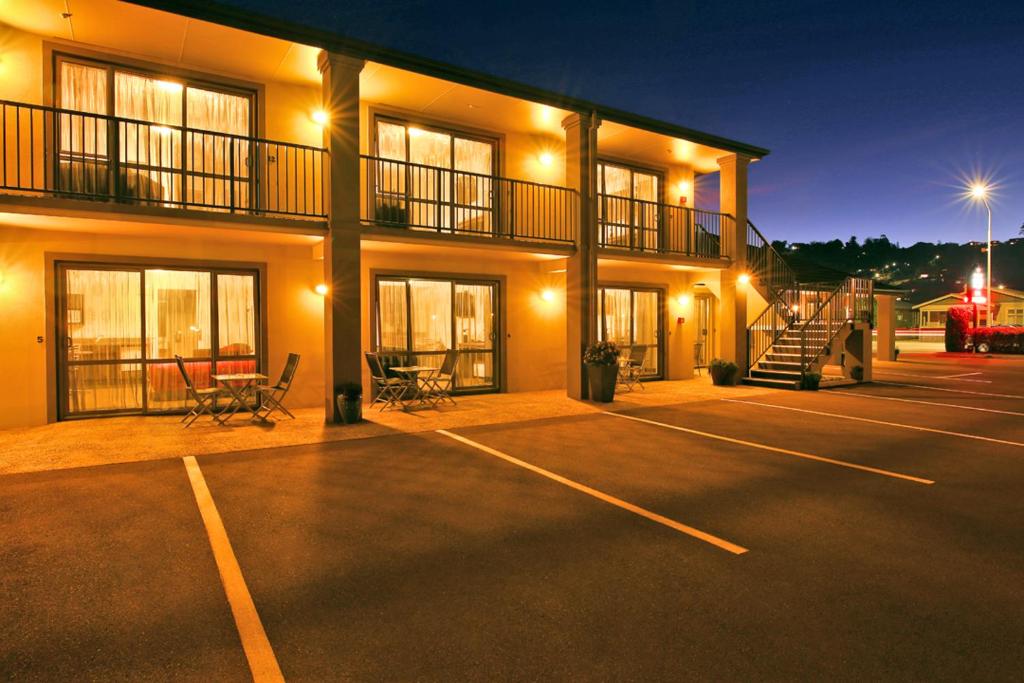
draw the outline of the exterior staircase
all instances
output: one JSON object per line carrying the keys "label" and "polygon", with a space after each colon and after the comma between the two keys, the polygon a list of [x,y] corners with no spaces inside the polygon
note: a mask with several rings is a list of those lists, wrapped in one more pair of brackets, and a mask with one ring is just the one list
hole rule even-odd
{"label": "exterior staircase", "polygon": [[749,385],[788,389],[801,389],[806,373],[820,372],[822,366],[832,355],[833,348],[843,333],[853,329],[853,323],[868,318],[872,309],[872,284],[870,280],[851,277],[840,283],[800,283],[785,260],[753,225],[748,222],[748,262],[754,286],[769,305],[748,328],[748,372],[741,382]]}

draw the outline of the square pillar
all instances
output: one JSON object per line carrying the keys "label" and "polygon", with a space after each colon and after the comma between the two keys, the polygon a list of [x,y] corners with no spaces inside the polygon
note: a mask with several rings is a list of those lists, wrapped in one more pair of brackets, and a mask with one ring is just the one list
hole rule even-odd
{"label": "square pillar", "polygon": [[[747,174],[750,158],[742,155],[734,154],[717,159],[720,170],[720,211],[733,217],[734,221],[723,221],[721,240],[722,254],[731,260],[730,267],[721,272],[721,291],[719,327],[721,350],[720,354],[723,359],[735,362],[740,368],[740,374],[745,376],[747,369],[747,298],[748,288],[752,286],[747,269]],[[747,282],[740,281],[746,276]]]}
{"label": "square pillar", "polygon": [[582,355],[588,345],[597,341],[597,223],[596,200],[597,150],[597,131],[600,124],[595,114],[572,114],[562,122],[566,137],[566,184],[578,192],[579,200],[576,252],[567,259],[566,286],[566,303],[567,335],[566,341],[567,395],[575,399],[588,399],[588,389]]}
{"label": "square pillar", "polygon": [[874,297],[877,307],[876,319],[877,347],[875,356],[878,360],[889,361],[895,360],[895,331],[896,327],[895,310],[896,296],[879,294]]}
{"label": "square pillar", "polygon": [[359,100],[360,96],[359,75],[366,62],[342,55],[321,51],[318,64],[322,77],[323,107],[330,117],[324,128],[324,146],[328,151],[328,233],[324,240],[323,253],[324,282],[329,288],[325,298],[324,322],[325,416],[328,422],[340,421],[335,399],[338,385],[348,382],[361,383],[361,302],[360,221]]}

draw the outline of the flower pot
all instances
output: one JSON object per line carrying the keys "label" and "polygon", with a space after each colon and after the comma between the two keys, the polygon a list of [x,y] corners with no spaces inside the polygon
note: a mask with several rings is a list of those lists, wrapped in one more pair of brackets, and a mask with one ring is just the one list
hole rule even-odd
{"label": "flower pot", "polygon": [[587,368],[590,392],[589,393],[591,400],[601,402],[609,402],[613,401],[618,369],[618,365],[600,365],[588,364]]}
{"label": "flower pot", "polygon": [[710,369],[710,374],[714,385],[719,386],[730,386],[736,384],[736,376],[739,368],[733,365],[727,366],[716,366],[712,365]]}
{"label": "flower pot", "polygon": [[340,394],[337,398],[338,409],[344,424],[352,424],[362,420],[362,397],[348,398]]}

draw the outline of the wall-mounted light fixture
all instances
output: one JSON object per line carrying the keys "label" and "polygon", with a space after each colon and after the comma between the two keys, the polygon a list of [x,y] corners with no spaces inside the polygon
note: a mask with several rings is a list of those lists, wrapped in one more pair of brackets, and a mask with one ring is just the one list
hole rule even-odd
{"label": "wall-mounted light fixture", "polygon": [[540,295],[543,300],[547,302],[553,301],[555,297],[554,290],[546,288],[541,291]]}
{"label": "wall-mounted light fixture", "polygon": [[323,283],[315,285],[314,290],[317,294],[321,296],[325,296],[328,294],[329,290],[328,286]]}
{"label": "wall-mounted light fixture", "polygon": [[321,109],[316,109],[310,113],[310,119],[316,124],[321,126],[325,126],[329,121],[329,115],[325,110]]}
{"label": "wall-mounted light fixture", "polygon": [[680,294],[677,298],[677,302],[680,306],[684,307],[688,305],[689,301],[689,297],[685,294]]}
{"label": "wall-mounted light fixture", "polygon": [[750,277],[748,273],[743,273],[738,276],[737,280],[739,284],[745,285],[750,282]]}
{"label": "wall-mounted light fixture", "polygon": [[539,163],[544,166],[549,167],[553,165],[554,161],[554,157],[552,153],[546,151],[539,154],[538,159]]}

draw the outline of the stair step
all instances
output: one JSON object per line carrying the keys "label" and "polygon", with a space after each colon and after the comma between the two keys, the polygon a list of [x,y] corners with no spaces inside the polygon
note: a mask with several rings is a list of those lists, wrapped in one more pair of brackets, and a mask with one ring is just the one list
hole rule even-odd
{"label": "stair step", "polygon": [[797,390],[799,386],[798,382],[785,380],[751,377],[745,377],[741,379],[741,383],[745,385],[772,388],[792,390]]}
{"label": "stair step", "polygon": [[758,370],[769,370],[799,372],[801,365],[799,361],[783,361],[763,360],[758,362],[757,367]]}
{"label": "stair step", "polygon": [[760,379],[775,379],[800,382],[801,374],[798,370],[780,370],[758,369],[753,369],[749,372],[749,376]]}

